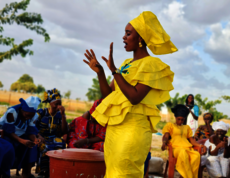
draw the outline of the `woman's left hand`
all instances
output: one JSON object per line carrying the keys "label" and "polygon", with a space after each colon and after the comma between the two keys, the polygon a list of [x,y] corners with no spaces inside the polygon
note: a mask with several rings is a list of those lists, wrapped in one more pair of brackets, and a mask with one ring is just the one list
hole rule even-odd
{"label": "woman's left hand", "polygon": [[78,148],[82,148],[83,146],[83,145],[87,144],[87,140],[85,139],[80,139],[82,140],[77,140],[74,144],[73,143],[74,147]]}
{"label": "woman's left hand", "polygon": [[65,115],[65,108],[61,105],[59,105],[58,107],[59,111],[60,109],[61,115]]}
{"label": "woman's left hand", "polygon": [[112,72],[113,72],[117,69],[116,68],[114,64],[113,55],[113,41],[110,45],[110,53],[108,59],[103,56],[102,57],[102,58],[106,63],[108,67],[111,71]]}
{"label": "woman's left hand", "polygon": [[207,149],[206,146],[202,145],[201,148],[202,148],[201,151],[201,155],[205,155],[207,153]]}

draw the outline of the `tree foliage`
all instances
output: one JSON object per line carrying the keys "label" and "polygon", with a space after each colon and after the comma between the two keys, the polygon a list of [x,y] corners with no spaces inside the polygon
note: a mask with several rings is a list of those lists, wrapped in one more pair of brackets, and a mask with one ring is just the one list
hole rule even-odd
{"label": "tree foliage", "polygon": [[0,88],[2,88],[4,86],[0,80]]}
{"label": "tree foliage", "polygon": [[25,74],[21,76],[18,80],[19,81],[17,81],[12,84],[11,83],[11,88],[9,88],[13,91],[22,91],[26,92],[35,93],[37,89],[36,85],[33,82],[33,78],[27,74]]}
{"label": "tree foliage", "polygon": [[38,84],[36,91],[36,93],[41,93],[45,91],[45,88],[40,84]]}
{"label": "tree foliage", "polygon": [[169,100],[164,103],[166,106],[169,112],[170,111],[172,110],[170,109],[174,107],[178,104],[185,104],[185,99],[186,101],[187,95],[186,94],[181,97],[179,97],[179,93],[176,93],[174,97],[172,99],[172,96]]}
{"label": "tree foliage", "polygon": [[[9,4],[6,4],[4,8],[0,11],[0,32],[1,34],[4,30],[2,25],[7,24],[11,25],[15,23],[22,26],[26,27],[26,28],[36,32],[38,34],[43,36],[45,40],[45,42],[49,42],[50,38],[48,34],[45,29],[40,26],[43,22],[43,20],[41,16],[41,14],[34,13],[24,12],[18,15],[15,14],[19,11],[17,10],[21,10],[25,11],[27,8],[30,2],[30,0],[23,0],[20,2],[14,2]],[[21,54],[22,57],[24,57],[29,54],[29,55],[33,55],[33,51],[26,49],[25,48],[32,45],[33,44],[33,40],[32,39],[28,39],[24,41],[19,44],[15,44],[14,42],[14,38],[7,37],[3,37],[3,35],[0,35],[0,45],[10,46],[11,48],[10,50],[2,52],[0,52],[0,62],[1,62],[5,59],[11,59],[13,55],[14,56]]]}
{"label": "tree foliage", "polygon": [[65,93],[64,94],[64,98],[70,99],[71,91],[69,90]]}
{"label": "tree foliage", "polygon": [[230,96],[225,95],[220,98],[223,98],[225,101],[230,102]]}
{"label": "tree foliage", "polygon": [[23,74],[19,79],[18,82],[22,83],[29,82],[33,83],[34,82],[32,77],[31,76],[27,74]]}
{"label": "tree foliage", "polygon": [[[99,82],[98,78],[94,78],[92,79],[93,83],[93,84],[91,88],[88,88],[88,93],[87,91],[86,95],[89,101],[94,101],[98,99],[102,98],[102,94],[101,94]],[[111,76],[108,76],[107,79],[106,78],[108,84],[112,83],[111,82]]]}

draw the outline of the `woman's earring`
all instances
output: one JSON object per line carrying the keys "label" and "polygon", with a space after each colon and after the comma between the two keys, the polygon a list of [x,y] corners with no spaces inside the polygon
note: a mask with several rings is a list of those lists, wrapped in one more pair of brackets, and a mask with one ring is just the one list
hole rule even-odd
{"label": "woman's earring", "polygon": [[139,43],[139,47],[141,48],[142,47],[142,43],[140,41]]}

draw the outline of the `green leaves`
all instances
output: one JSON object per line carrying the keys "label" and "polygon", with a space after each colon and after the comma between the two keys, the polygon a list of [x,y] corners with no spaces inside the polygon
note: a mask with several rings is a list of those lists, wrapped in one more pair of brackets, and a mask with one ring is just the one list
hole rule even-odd
{"label": "green leaves", "polygon": [[[15,14],[19,11],[17,10],[23,10],[25,11],[30,2],[30,0],[22,0],[24,1],[10,3],[10,5],[6,4],[4,8],[0,11],[0,25],[3,24],[8,24],[10,25],[16,23],[17,25],[21,25],[32,31],[34,31],[38,34],[43,36],[45,42],[49,42],[50,40],[49,34],[46,32],[47,31],[38,24],[43,24],[43,18],[42,20],[41,14],[34,13],[24,12],[18,15]],[[22,43],[18,45],[14,44],[14,39],[9,37],[3,37],[3,35],[0,35],[0,45],[12,46],[10,50],[4,52],[0,52],[0,62],[1,62],[5,59],[11,59],[13,55],[14,56],[21,54],[22,57],[25,57],[27,55],[33,55],[33,51],[24,48],[33,44],[33,40],[31,39],[26,40],[22,42]],[[0,33],[2,33],[4,29],[2,28],[4,27],[0,26]]]}
{"label": "green leaves", "polygon": [[[93,83],[92,88],[88,88],[88,93],[87,91],[86,95],[89,101],[94,101],[98,99],[102,98],[102,94],[101,94],[99,82],[98,78],[93,78],[92,82],[93,80]],[[107,80],[108,84],[112,83],[111,82],[111,76],[108,76],[106,80]]]}

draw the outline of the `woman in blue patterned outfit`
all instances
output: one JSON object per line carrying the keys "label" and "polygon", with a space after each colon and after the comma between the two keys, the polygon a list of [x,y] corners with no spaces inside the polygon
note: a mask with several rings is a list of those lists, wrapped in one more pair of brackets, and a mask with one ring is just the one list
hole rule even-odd
{"label": "woman in blue patterned outfit", "polygon": [[31,168],[37,160],[37,144],[40,144],[39,140],[36,137],[37,133],[38,133],[34,123],[38,116],[36,113],[37,108],[41,101],[38,97],[31,96],[25,100],[21,98],[20,100],[21,104],[13,106],[9,108],[0,120],[0,123],[3,127],[4,135],[4,139],[8,141],[13,145],[15,152],[15,159],[14,164],[12,168],[20,170],[23,167],[22,176],[24,178],[28,178],[35,177],[31,173]]}
{"label": "woman in blue patterned outfit", "polygon": [[67,133],[67,124],[65,114],[65,110],[63,106],[61,104],[61,97],[56,88],[53,89],[48,91],[44,93],[44,99],[43,103],[48,103],[50,104],[50,108],[39,109],[37,113],[38,113],[39,117],[37,121],[36,120],[36,125],[39,131],[38,137],[43,141],[43,142],[39,148],[40,154],[39,152],[39,156],[37,168],[37,172],[39,173],[39,177],[48,177],[49,175],[49,157],[45,155],[46,152],[52,150],[62,149],[66,148],[65,143],[61,137],[65,134]]}

